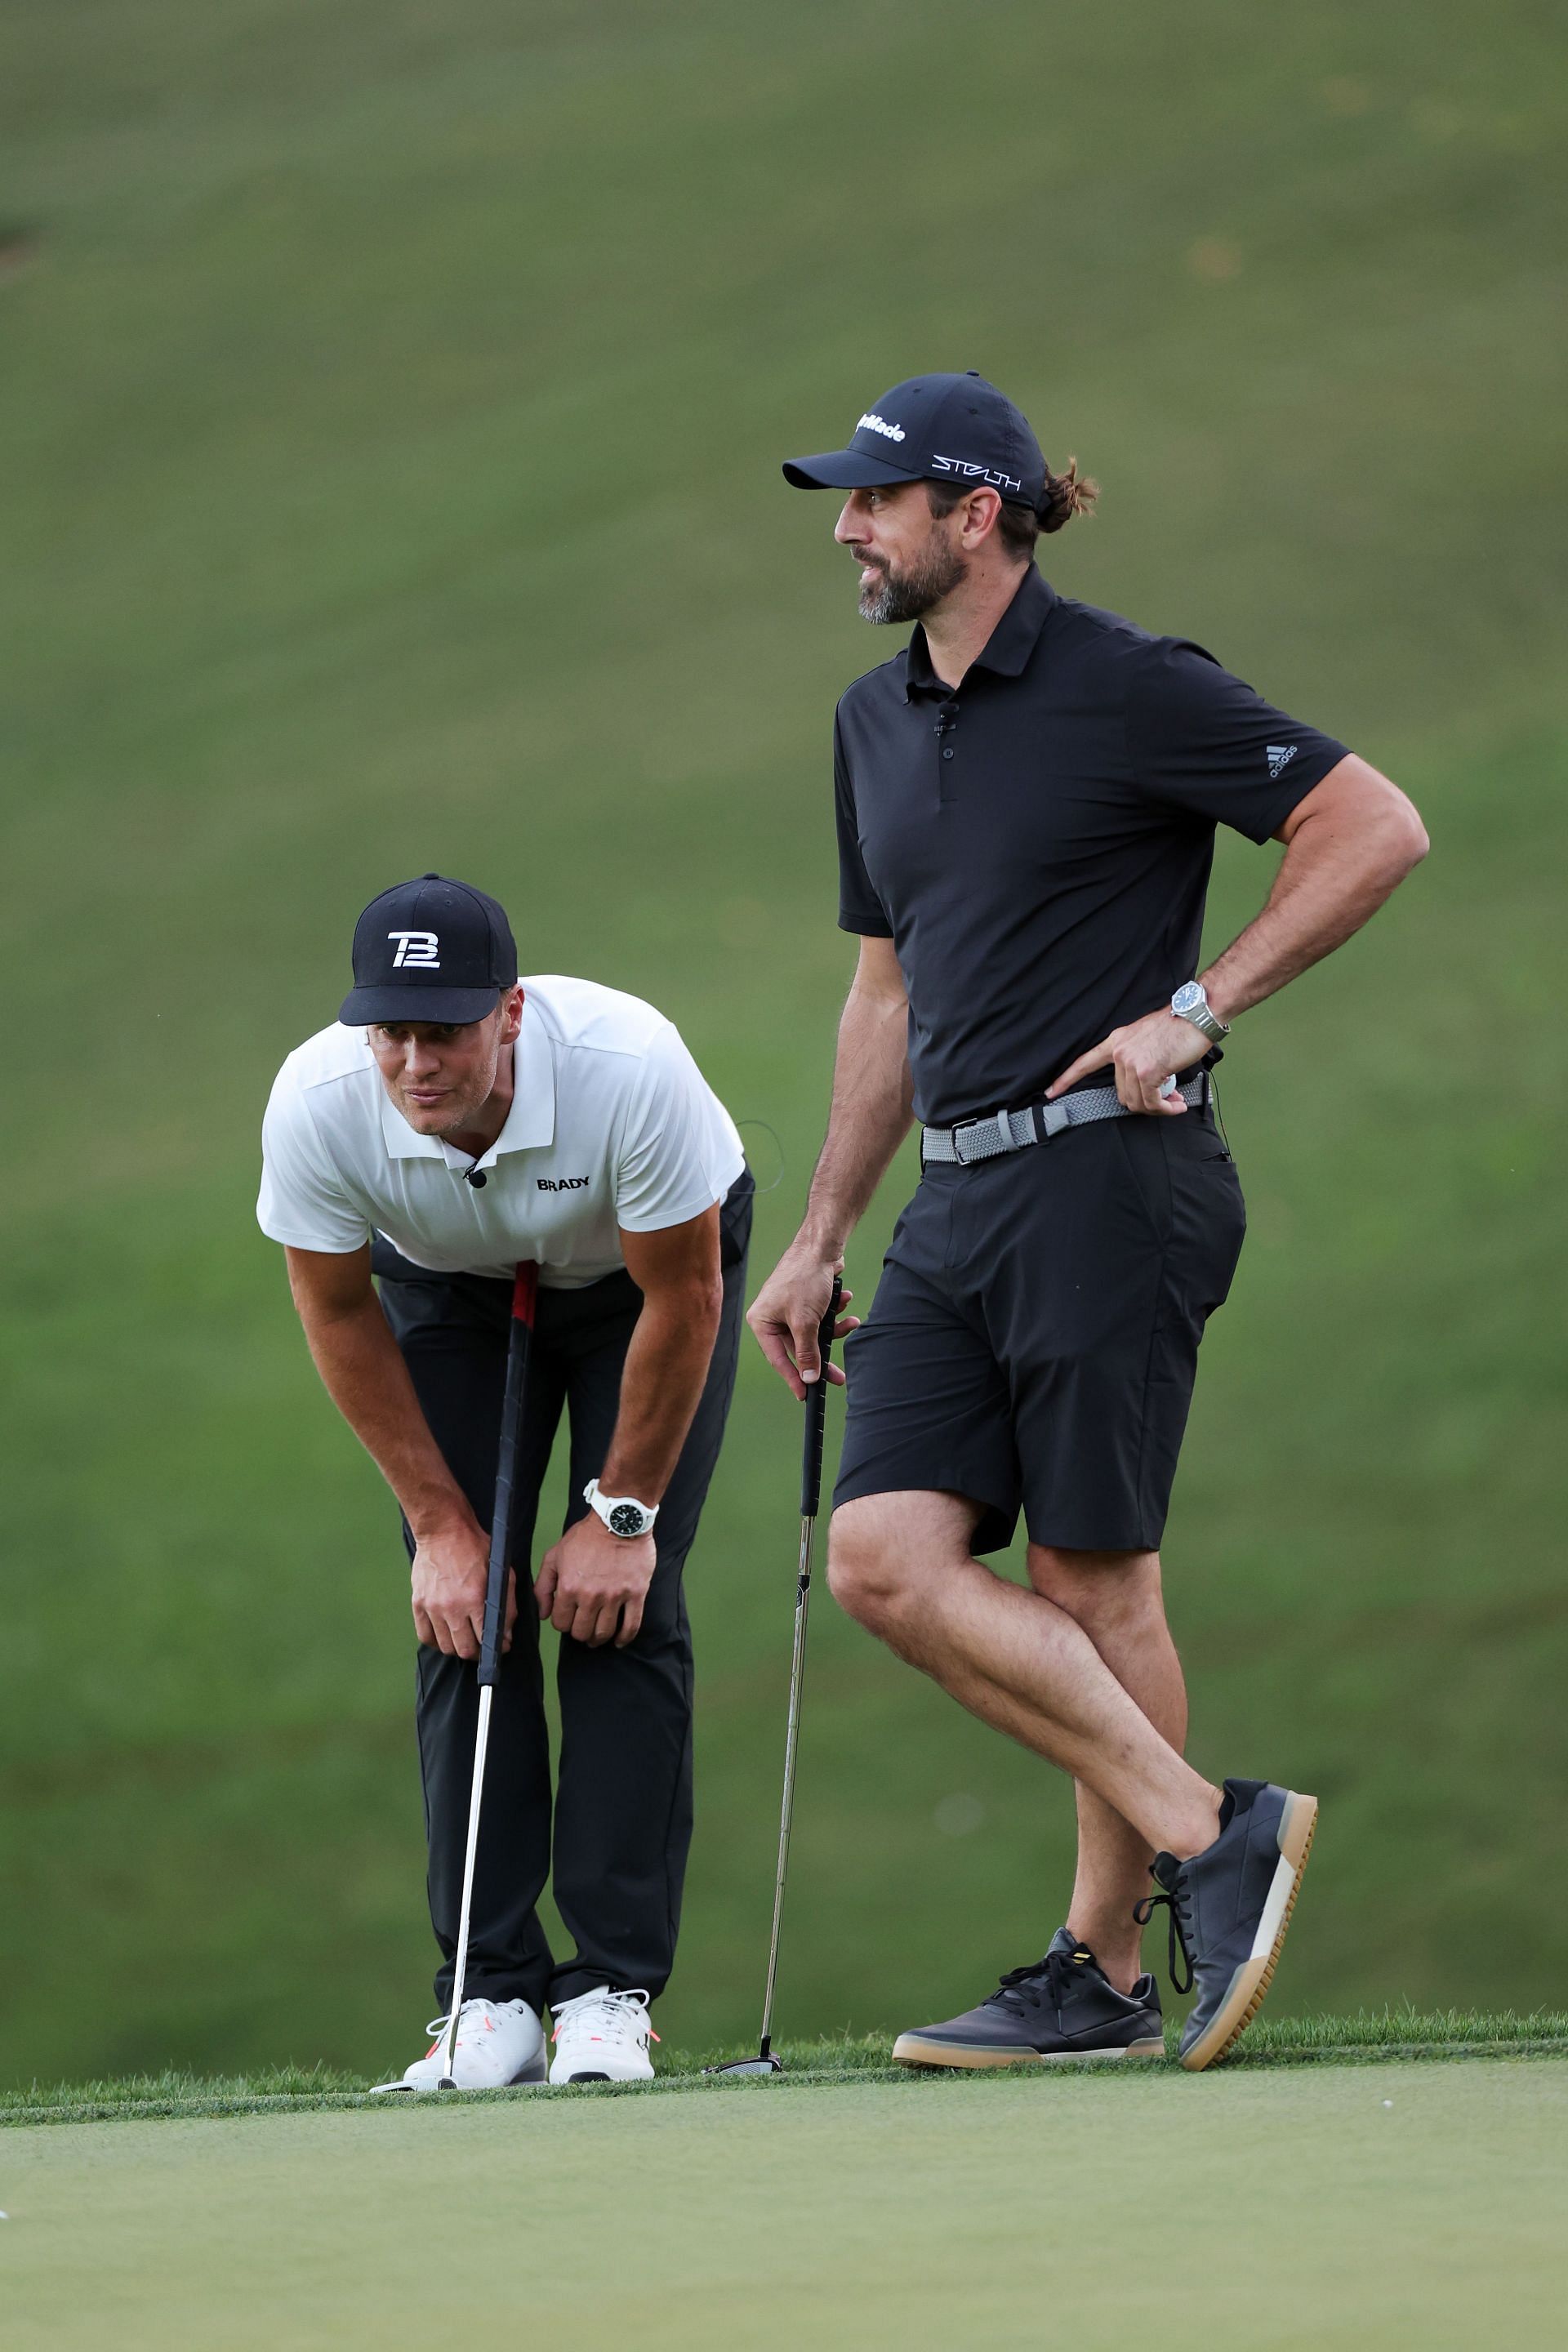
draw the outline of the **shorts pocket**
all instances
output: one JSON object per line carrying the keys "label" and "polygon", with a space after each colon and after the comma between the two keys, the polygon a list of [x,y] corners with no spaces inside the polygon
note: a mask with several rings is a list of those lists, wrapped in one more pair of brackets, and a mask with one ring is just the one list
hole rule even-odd
{"label": "shorts pocket", "polygon": [[1215,1137],[1215,1150],[1196,1155],[1185,1151],[1173,1168],[1173,1231],[1185,1293],[1194,1313],[1203,1320],[1226,1300],[1247,1228],[1245,1202],[1235,1162]]}
{"label": "shorts pocket", "polygon": [[1163,1250],[1171,1235],[1173,1211],[1172,1188],[1162,1129],[1168,1123],[1157,1116],[1134,1114],[1108,1123],[1122,1159],[1131,1197],[1136,1202],[1156,1243]]}

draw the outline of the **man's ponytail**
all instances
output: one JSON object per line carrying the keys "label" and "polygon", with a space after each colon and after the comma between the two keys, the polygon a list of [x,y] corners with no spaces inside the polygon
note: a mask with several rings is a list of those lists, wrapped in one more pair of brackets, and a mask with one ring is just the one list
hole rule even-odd
{"label": "man's ponytail", "polygon": [[1079,475],[1076,457],[1072,457],[1062,474],[1052,476],[1047,468],[1044,499],[1038,512],[1039,531],[1047,535],[1059,530],[1077,515],[1091,513],[1099,494],[1099,485],[1093,478]]}
{"label": "man's ponytail", "polygon": [[[1047,469],[1043,499],[1038,509],[1004,499],[997,520],[997,536],[1004,550],[1016,560],[1033,560],[1037,536],[1060,530],[1074,515],[1091,513],[1100,491],[1098,482],[1079,473],[1076,457],[1070,457],[1063,473],[1054,476]],[[927,480],[925,488],[931,513],[939,518],[952,513],[968,492],[963,485]]]}

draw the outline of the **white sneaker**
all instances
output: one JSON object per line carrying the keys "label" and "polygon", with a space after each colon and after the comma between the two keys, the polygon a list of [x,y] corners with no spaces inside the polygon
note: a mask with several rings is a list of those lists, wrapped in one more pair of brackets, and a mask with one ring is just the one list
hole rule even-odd
{"label": "white sneaker", "polygon": [[[500,2003],[482,1998],[465,2000],[460,2014],[451,2079],[458,2089],[493,2089],[517,2084],[542,2084],[546,2078],[546,2058],[542,2022],[538,2013],[521,1999]],[[435,2037],[426,2054],[408,2066],[401,2079],[374,2086],[375,2092],[433,2092],[447,2075],[447,2032],[449,2018],[433,2019],[426,2030]]]}
{"label": "white sneaker", "polygon": [[648,1994],[640,1988],[618,1992],[603,1986],[553,2008],[555,2053],[548,2072],[551,2084],[583,2082],[651,2080],[654,2071],[647,2044],[659,2039],[648,2021]]}

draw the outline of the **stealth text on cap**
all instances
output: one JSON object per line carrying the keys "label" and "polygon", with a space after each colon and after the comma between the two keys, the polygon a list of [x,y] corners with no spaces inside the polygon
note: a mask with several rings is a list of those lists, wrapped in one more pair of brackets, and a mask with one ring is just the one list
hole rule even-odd
{"label": "stealth text on cap", "polygon": [[386,936],[398,943],[393,967],[439,969],[438,939],[435,933],[422,930],[392,930]]}
{"label": "stealth text on cap", "polygon": [[932,465],[939,469],[971,479],[978,478],[1000,491],[1021,491],[1023,485],[1021,479],[974,462],[965,461],[933,454]]}
{"label": "stealth text on cap", "polygon": [[877,413],[866,413],[858,420],[857,430],[868,429],[892,441],[901,443],[906,437],[904,429],[885,420]]}

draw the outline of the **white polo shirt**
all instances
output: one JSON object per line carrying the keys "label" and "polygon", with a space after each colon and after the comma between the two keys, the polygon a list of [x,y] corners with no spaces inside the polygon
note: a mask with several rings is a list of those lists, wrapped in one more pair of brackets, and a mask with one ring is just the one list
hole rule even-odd
{"label": "white polo shirt", "polygon": [[[671,1023],[643,1001],[587,981],[549,975],[525,979],[522,1024],[514,1047],[514,1100],[500,1138],[479,1160],[410,1126],[388,1096],[363,1030],[334,1024],[292,1052],[278,1076],[265,1117],[258,1223],[272,1240],[313,1251],[347,1255],[380,1232],[408,1260],[433,1270],[510,1277],[519,1260],[535,1261],[544,1287],[583,1287],[624,1266],[617,1230],[658,1231],[688,1222],[721,1200],[744,1167],[740,1137]],[[465,1181],[470,1168],[486,1172],[482,1190]]]}

